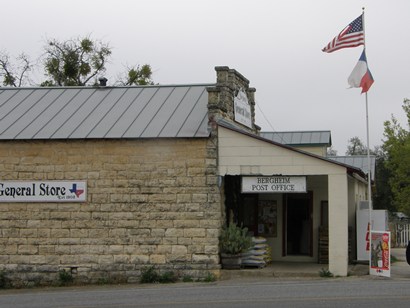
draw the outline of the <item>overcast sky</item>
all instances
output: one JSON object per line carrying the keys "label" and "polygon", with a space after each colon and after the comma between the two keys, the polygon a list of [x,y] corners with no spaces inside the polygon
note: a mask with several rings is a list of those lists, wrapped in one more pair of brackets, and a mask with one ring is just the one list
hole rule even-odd
{"label": "overcast sky", "polygon": [[320,50],[346,26],[365,10],[366,51],[368,63],[375,82],[368,92],[370,137],[370,148],[383,143],[383,122],[391,119],[392,113],[406,129],[407,125],[402,105],[403,99],[410,98],[410,0],[404,0],[309,0],[255,0],[251,1],[235,0],[117,0],[113,1],[79,0],[62,1],[52,0],[0,0],[2,11],[1,49],[13,56],[25,51],[33,60],[41,54],[46,39],[54,38],[63,41],[73,38],[88,36],[110,44],[113,49],[113,54],[107,75],[110,83],[128,65],[150,63],[154,72],[153,78],[156,83],[165,84],[214,83],[216,76],[214,66],[228,66],[235,69],[250,80],[250,86],[256,88],[257,124],[265,131],[331,130],[333,146],[340,154],[344,156],[349,138],[357,136],[366,144],[366,120],[365,95],[360,94],[360,89],[348,89],[347,78],[360,57],[362,47],[343,49],[330,54],[324,53]]}

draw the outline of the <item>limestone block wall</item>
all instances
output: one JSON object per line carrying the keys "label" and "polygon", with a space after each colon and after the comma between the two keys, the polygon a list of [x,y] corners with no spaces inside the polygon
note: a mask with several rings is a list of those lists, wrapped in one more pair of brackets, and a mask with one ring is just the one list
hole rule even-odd
{"label": "limestone block wall", "polygon": [[0,269],[14,285],[44,285],[56,283],[60,269],[66,269],[78,283],[93,283],[101,281],[137,282],[143,269],[152,265],[160,272],[170,270],[181,276],[204,277],[210,272],[219,274],[218,237],[222,223],[221,197],[216,174],[216,151],[209,139],[156,139],[152,140],[100,140],[34,141],[1,141],[0,146],[0,180],[86,180],[88,190],[86,203],[0,203]]}

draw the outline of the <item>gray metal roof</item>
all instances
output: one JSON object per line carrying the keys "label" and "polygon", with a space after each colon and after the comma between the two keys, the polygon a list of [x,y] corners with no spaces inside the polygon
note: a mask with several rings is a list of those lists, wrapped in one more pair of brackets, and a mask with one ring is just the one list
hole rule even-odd
{"label": "gray metal roof", "polygon": [[206,90],[207,85],[163,86],[109,87],[76,87],[54,88],[0,88],[0,139],[4,140],[21,139],[73,139],[96,138],[148,138],[171,137],[208,137],[208,94]]}
{"label": "gray metal roof", "polygon": [[331,135],[330,131],[288,131],[286,132],[260,132],[261,137],[262,137],[275,142],[293,146],[305,146],[318,145],[331,146]]}
{"label": "gray metal roof", "polygon": [[[346,165],[352,166],[360,169],[366,174],[368,173],[369,167],[368,159],[367,155],[354,155],[352,156],[327,156],[328,159],[336,161],[342,163]],[[374,180],[376,160],[376,158],[374,155],[370,155],[371,176],[372,180]]]}

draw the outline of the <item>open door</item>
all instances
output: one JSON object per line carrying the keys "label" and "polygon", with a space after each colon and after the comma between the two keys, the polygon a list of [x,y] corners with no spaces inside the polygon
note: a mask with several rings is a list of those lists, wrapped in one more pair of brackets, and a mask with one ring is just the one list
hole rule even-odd
{"label": "open door", "polygon": [[254,194],[247,195],[241,195],[241,206],[239,210],[239,214],[238,219],[242,226],[248,228],[249,233],[256,236],[258,233],[258,195]]}
{"label": "open door", "polygon": [[292,255],[298,255],[313,256],[313,223],[312,219],[313,210],[312,193],[310,192],[305,194],[288,194],[284,195],[284,203],[283,228],[284,226],[283,235],[283,256]]}

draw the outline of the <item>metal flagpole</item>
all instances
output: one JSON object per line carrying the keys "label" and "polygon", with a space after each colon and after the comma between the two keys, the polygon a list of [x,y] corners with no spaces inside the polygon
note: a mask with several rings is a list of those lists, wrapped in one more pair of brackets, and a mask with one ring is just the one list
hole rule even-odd
{"label": "metal flagpole", "polygon": [[[365,94],[366,112],[366,122],[367,144],[367,153],[368,175],[368,196],[369,218],[369,235],[371,238],[371,231],[373,230],[372,217],[372,205],[371,184],[371,170],[370,149],[369,126],[368,105],[368,94],[366,90]],[[363,9],[362,18],[362,23],[364,39],[364,50],[366,50],[366,42],[365,27],[364,12],[365,8],[363,6],[362,11]],[[369,265],[371,265],[371,239],[370,237],[369,258]]]}
{"label": "metal flagpole", "polygon": [[372,229],[372,206],[371,185],[371,167],[370,152],[369,133],[369,129],[368,108],[368,96],[366,91],[365,95],[366,105],[366,120],[367,140],[367,151],[368,171],[368,192],[369,212],[369,222],[370,232]]}

